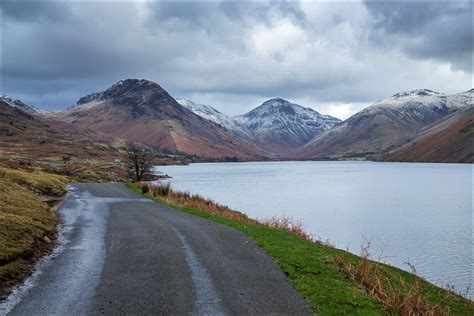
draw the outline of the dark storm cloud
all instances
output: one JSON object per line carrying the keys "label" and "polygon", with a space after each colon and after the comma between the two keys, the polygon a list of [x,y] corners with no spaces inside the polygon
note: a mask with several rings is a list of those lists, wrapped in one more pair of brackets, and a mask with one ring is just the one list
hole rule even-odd
{"label": "dark storm cloud", "polygon": [[268,98],[278,96],[301,102],[325,113],[326,105],[342,104],[346,112],[359,109],[348,105],[369,103],[403,90],[425,87],[444,92],[455,92],[469,89],[471,73],[466,57],[473,53],[469,47],[472,31],[466,29],[468,15],[465,8],[456,6],[355,3],[307,3],[268,2],[254,3],[225,2],[145,3],[121,2],[36,2],[3,1],[0,7],[2,14],[2,90],[34,105],[51,109],[60,109],[72,104],[85,94],[106,88],[118,80],[128,78],[145,78],[158,82],[173,95],[192,98],[198,102],[211,104],[230,114],[239,114]]}
{"label": "dark storm cloud", "polygon": [[64,21],[68,19],[70,11],[63,4],[56,2],[32,1],[19,1],[15,2],[11,1],[1,1],[0,7],[5,18],[20,21],[33,22],[41,20],[58,21]]}
{"label": "dark storm cloud", "polygon": [[374,40],[379,43],[383,41],[385,45],[393,45],[394,41],[411,56],[422,59],[434,58],[449,63],[456,69],[461,69],[467,72],[472,72],[473,38],[473,26],[472,5],[471,1],[453,2],[383,2],[367,1],[365,4],[370,12],[375,18],[374,23],[375,31],[379,30],[382,33],[375,33]]}

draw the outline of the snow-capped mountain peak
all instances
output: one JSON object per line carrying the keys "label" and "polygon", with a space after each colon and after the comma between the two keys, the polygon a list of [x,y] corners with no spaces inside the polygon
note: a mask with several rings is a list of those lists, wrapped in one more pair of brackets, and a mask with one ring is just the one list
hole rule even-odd
{"label": "snow-capped mountain peak", "polygon": [[459,108],[472,105],[472,92],[468,91],[460,93],[449,95],[437,92],[427,89],[418,89],[413,91],[401,92],[396,94],[390,98],[379,101],[359,113],[371,113],[375,110],[383,108],[391,108],[400,111],[415,111],[415,113],[421,113],[427,111],[449,111],[450,109]]}
{"label": "snow-capped mountain peak", "polygon": [[315,136],[338,124],[341,121],[333,116],[323,115],[312,109],[295,104],[281,98],[274,98],[264,102],[258,107],[243,115],[234,118],[249,129],[260,144],[270,151],[284,152],[302,145],[310,140]]}
{"label": "snow-capped mountain peak", "polygon": [[3,101],[12,107],[16,108],[26,113],[34,115],[37,115],[45,112],[35,107],[28,105],[22,101],[14,98],[2,93],[0,93],[0,101]]}
{"label": "snow-capped mountain peak", "polygon": [[414,90],[403,92],[398,93],[392,96],[392,98],[400,98],[404,97],[417,96],[421,97],[426,96],[440,96],[443,94],[427,89],[416,89]]}
{"label": "snow-capped mountain peak", "polygon": [[324,130],[329,128],[340,121],[340,120],[331,116],[321,114],[311,108],[307,108],[280,98],[274,98],[264,102],[258,107],[243,115],[235,117],[237,120],[253,130],[262,130],[273,129],[278,125],[284,126],[288,128],[296,127],[296,125],[303,125],[311,129]]}

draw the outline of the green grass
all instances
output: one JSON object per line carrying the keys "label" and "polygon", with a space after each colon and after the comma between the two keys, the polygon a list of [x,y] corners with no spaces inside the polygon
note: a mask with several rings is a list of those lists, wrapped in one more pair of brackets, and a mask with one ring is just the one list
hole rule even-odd
{"label": "green grass", "polygon": [[63,177],[42,172],[18,170],[0,167],[0,298],[7,293],[9,288],[26,276],[29,272],[32,261],[52,246],[47,240],[54,240],[57,218],[56,213],[39,197],[44,195],[59,197],[66,193],[65,184],[67,180]]}
{"label": "green grass", "polygon": [[[361,258],[344,251],[328,246],[304,240],[289,232],[256,224],[251,224],[210,214],[199,209],[182,207],[147,194],[145,196],[158,202],[163,203],[178,210],[238,229],[250,236],[262,249],[270,255],[287,276],[289,281],[301,295],[312,307],[316,313],[323,315],[378,315],[397,314],[387,310],[386,306],[366,293],[365,289],[359,286],[334,264],[335,259],[342,256],[349,262],[356,264]],[[387,265],[376,263],[384,275],[397,287],[408,287],[416,281],[420,282],[423,292],[423,297],[432,302],[448,307],[453,315],[472,315],[474,311],[472,304],[463,298],[443,289],[437,287],[407,272]],[[127,183],[126,186],[138,194],[142,194],[141,189],[134,184]]]}

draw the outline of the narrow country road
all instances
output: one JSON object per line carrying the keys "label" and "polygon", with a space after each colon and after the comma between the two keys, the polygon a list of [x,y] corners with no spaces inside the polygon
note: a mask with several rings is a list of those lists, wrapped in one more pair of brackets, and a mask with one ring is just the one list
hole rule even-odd
{"label": "narrow country road", "polygon": [[81,184],[70,186],[70,192],[58,211],[64,222],[60,235],[61,246],[54,259],[47,263],[16,293],[4,305],[2,309],[12,315],[145,314],[250,315],[281,314],[301,315],[312,314],[311,309],[288,283],[286,278],[269,256],[262,251],[249,237],[237,230],[203,219],[192,216],[143,198],[129,190],[121,184]]}

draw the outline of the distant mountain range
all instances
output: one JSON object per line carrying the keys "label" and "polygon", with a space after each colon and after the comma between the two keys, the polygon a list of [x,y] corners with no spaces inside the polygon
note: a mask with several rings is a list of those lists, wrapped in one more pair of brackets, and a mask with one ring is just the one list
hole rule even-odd
{"label": "distant mountain range", "polygon": [[[188,100],[172,97],[159,84],[146,80],[128,79],[119,82],[104,91],[93,93],[79,99],[78,103],[63,111],[52,113],[39,110],[11,97],[0,95],[0,117],[15,115],[18,121],[38,120],[42,124],[49,121],[68,126],[84,136],[85,131],[111,139],[128,139],[146,144],[164,152],[199,157],[203,160],[256,160],[279,159],[317,160],[336,159],[362,159],[396,161],[473,162],[473,142],[474,124],[473,89],[462,93],[447,95],[424,89],[398,93],[387,99],[379,101],[343,121],[280,98],[271,99],[245,114],[234,117],[227,116],[209,105],[204,105]],[[34,124],[34,129],[38,134],[41,127]],[[0,135],[0,142],[6,137],[2,131]],[[27,117],[21,118],[20,112],[26,113]]]}
{"label": "distant mountain range", "polygon": [[303,107],[280,98],[275,98],[267,101],[258,107],[245,114],[232,118],[222,113],[208,105],[201,105],[189,100],[177,99],[180,104],[197,114],[222,126],[230,131],[239,138],[251,141],[268,152],[277,155],[282,154],[303,145],[317,135],[329,129],[341,121],[331,116],[326,115],[322,115],[310,108]]}

